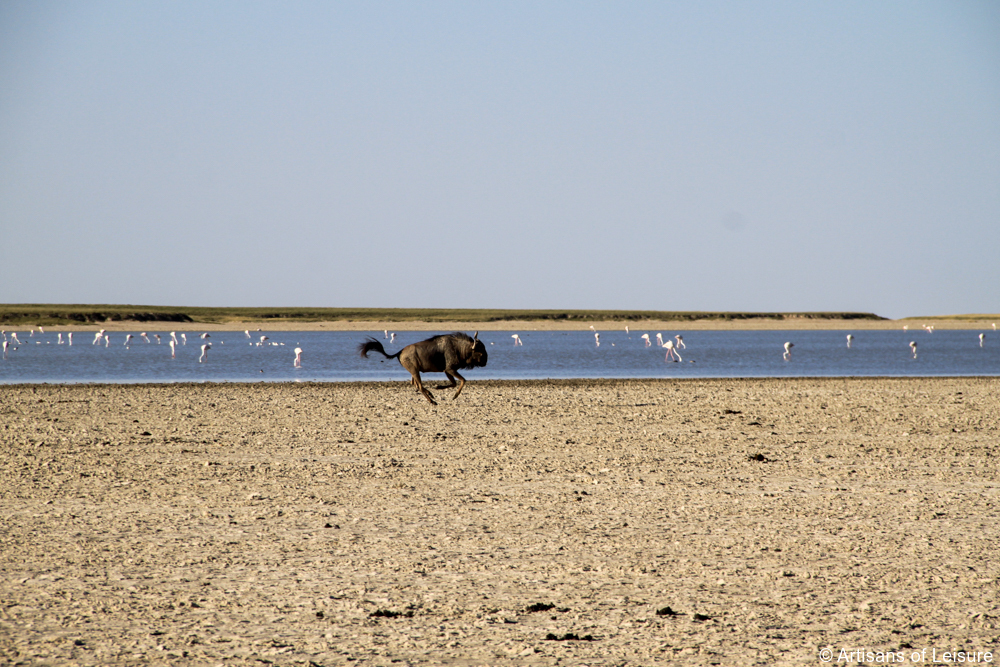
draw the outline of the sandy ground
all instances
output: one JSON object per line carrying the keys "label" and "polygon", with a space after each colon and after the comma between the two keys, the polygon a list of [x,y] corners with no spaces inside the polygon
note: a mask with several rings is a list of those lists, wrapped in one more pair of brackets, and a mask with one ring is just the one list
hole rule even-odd
{"label": "sandy ground", "polygon": [[431,407],[405,383],[5,386],[0,394],[0,663],[19,665],[653,665],[820,665],[824,647],[845,665],[844,651],[886,651],[923,665],[947,651],[998,651],[1000,510],[1000,379],[798,379],[659,381],[473,381],[459,399]]}
{"label": "sandy ground", "polygon": [[[626,324],[634,331],[743,330],[846,330],[903,329],[921,331],[924,324],[932,325],[938,329],[953,329],[994,331],[993,323],[1000,325],[1000,316],[990,319],[974,320],[956,319],[934,320],[862,320],[796,319],[782,320],[760,319],[732,321],[710,320],[687,322],[659,321],[627,322],[542,320],[538,321],[462,322],[423,322],[349,321],[307,322],[272,320],[264,322],[243,322],[220,324],[148,322],[109,322],[98,325],[52,326],[44,329],[51,332],[68,331],[94,333],[101,329],[132,332],[145,330],[150,332],[181,331],[380,331],[462,331],[471,333],[475,331],[512,331],[589,330],[592,325],[597,331],[623,330]],[[6,330],[27,331],[34,327],[24,325],[16,326],[5,325]]]}

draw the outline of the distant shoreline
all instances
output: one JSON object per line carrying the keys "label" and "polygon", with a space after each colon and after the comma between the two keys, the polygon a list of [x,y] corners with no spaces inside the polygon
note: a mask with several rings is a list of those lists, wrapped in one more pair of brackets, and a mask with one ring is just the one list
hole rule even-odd
{"label": "distant shoreline", "polygon": [[281,331],[367,331],[391,329],[398,331],[507,330],[620,330],[627,326],[633,330],[856,330],[920,328],[927,324],[942,329],[992,329],[992,323],[1000,321],[1000,315],[959,315],[943,317],[914,317],[892,320],[870,313],[832,312],[721,312],[697,311],[583,310],[308,308],[222,308],[114,305],[0,304],[0,327],[9,330],[44,327],[56,331],[115,331],[170,330],[241,331],[247,329]]}
{"label": "distant shoreline", "polygon": [[[686,331],[837,330],[900,330],[906,325],[910,331],[923,332],[922,323],[928,323],[941,330],[973,330],[992,331],[992,320],[935,320],[928,318],[924,320],[803,320],[671,321],[615,322],[594,320],[587,322],[530,321],[452,322],[405,321],[311,321],[279,320],[230,322],[222,323],[152,321],[147,322],[129,321],[52,325],[45,326],[45,331],[60,332],[95,332],[99,330],[136,332],[191,331],[384,331],[577,331],[594,329],[599,332],[623,330],[626,325],[633,331]],[[21,324],[3,326],[8,331],[22,331],[39,327]],[[1000,324],[1000,316],[995,321]]]}

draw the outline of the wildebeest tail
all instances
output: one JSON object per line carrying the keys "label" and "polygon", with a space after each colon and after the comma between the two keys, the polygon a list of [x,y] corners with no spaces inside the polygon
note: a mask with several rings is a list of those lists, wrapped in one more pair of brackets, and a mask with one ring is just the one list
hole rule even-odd
{"label": "wildebeest tail", "polygon": [[373,338],[369,337],[366,342],[359,344],[358,349],[360,356],[367,358],[369,352],[378,352],[388,359],[399,357],[400,351],[392,355],[387,354],[382,345],[379,341]]}

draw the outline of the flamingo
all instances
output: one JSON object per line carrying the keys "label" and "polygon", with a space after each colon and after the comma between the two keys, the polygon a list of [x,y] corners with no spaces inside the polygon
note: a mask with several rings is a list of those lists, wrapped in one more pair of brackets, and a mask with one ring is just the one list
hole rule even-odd
{"label": "flamingo", "polygon": [[904,325],[903,328],[904,332],[908,330],[908,325]]}
{"label": "flamingo", "polygon": [[984,345],[984,338],[985,334],[984,333],[980,333],[978,337],[979,337],[979,346],[982,348]]}
{"label": "flamingo", "polygon": [[5,339],[2,343],[3,355],[3,359],[7,359],[7,351],[9,343]]}
{"label": "flamingo", "polygon": [[686,346],[683,340],[683,339],[682,335],[676,335],[675,338],[677,342],[677,348],[682,349],[686,349]]}
{"label": "flamingo", "polygon": [[268,336],[264,335],[263,334],[260,338],[260,343],[259,341],[258,346],[263,346],[266,341],[269,340]]}
{"label": "flamingo", "polygon": [[110,335],[106,334],[104,336],[105,346],[107,349],[110,345]]}
{"label": "flamingo", "polygon": [[39,332],[44,334],[45,333],[44,329],[45,328],[40,325],[39,326]]}
{"label": "flamingo", "polygon": [[140,335],[144,342],[149,343],[151,342],[148,337],[147,333],[143,331]]}
{"label": "flamingo", "polygon": [[384,338],[387,339],[389,338],[388,331],[386,330],[383,331],[384,335]]}
{"label": "flamingo", "polygon": [[915,360],[917,357],[917,343],[914,341],[910,341],[909,345],[912,351],[913,357]]}
{"label": "flamingo", "polygon": [[56,343],[60,345],[64,344],[62,338],[62,333],[58,333],[57,336],[58,343]]}
{"label": "flamingo", "polygon": [[641,335],[640,338],[642,338],[645,342],[645,347],[650,347],[651,345],[650,339],[648,333]]}
{"label": "flamingo", "polygon": [[596,330],[594,334],[596,343],[596,347],[600,347],[600,335]]}
{"label": "flamingo", "polygon": [[625,329],[626,334],[629,334],[629,328],[626,324]]}
{"label": "flamingo", "polygon": [[128,348],[129,344],[133,337],[132,334],[127,334],[125,339],[124,346]]}
{"label": "flamingo", "polygon": [[246,338],[250,339],[251,337],[249,330],[245,330],[245,334]]}
{"label": "flamingo", "polygon": [[996,324],[994,323],[992,323],[992,327],[995,332],[996,330]]}
{"label": "flamingo", "polygon": [[169,345],[171,352],[171,359],[176,358],[175,355],[176,342],[175,340],[171,340],[170,342],[169,340]]}
{"label": "flamingo", "polygon": [[394,333],[390,333],[390,343],[393,343],[396,337],[396,334]]}
{"label": "flamingo", "polygon": [[179,341],[176,335],[176,332],[171,331],[170,334],[171,339],[174,344],[179,344]]}
{"label": "flamingo", "polygon": [[657,346],[662,347],[664,346],[662,335],[661,333],[657,333],[656,336]]}
{"label": "flamingo", "polygon": [[73,332],[69,332],[68,335],[68,342],[69,346],[72,346],[73,342]]}
{"label": "flamingo", "polygon": [[297,347],[294,351],[295,355],[294,364],[293,364],[295,368],[301,368],[302,356],[302,352],[303,352],[301,348]]}
{"label": "flamingo", "polygon": [[158,346],[160,343],[161,345],[161,336],[158,334],[154,334],[155,339],[156,338]]}
{"label": "flamingo", "polygon": [[11,335],[12,341],[16,342],[18,345],[22,344],[20,340],[18,339],[17,334],[16,332],[12,332]]}
{"label": "flamingo", "polygon": [[513,334],[512,337],[514,346],[522,346],[523,344],[518,334]]}
{"label": "flamingo", "polygon": [[100,343],[104,335],[105,330],[101,329],[103,330],[101,330],[95,334],[95,338],[94,339],[93,344],[96,345]]}
{"label": "flamingo", "polygon": [[181,335],[181,340],[183,345],[186,345],[187,341],[185,332],[184,334],[183,332]]}
{"label": "flamingo", "polygon": [[206,343],[201,346],[201,355],[199,358],[199,364],[207,360],[207,350],[211,348],[211,343]]}
{"label": "flamingo", "polygon": [[663,347],[667,350],[665,358],[665,362],[666,361],[672,360],[676,362],[682,361],[682,360],[678,352],[675,351],[673,341],[667,340]]}
{"label": "flamingo", "polygon": [[846,337],[847,341],[847,348],[851,348],[852,343],[853,339],[853,335],[848,333]]}
{"label": "flamingo", "polygon": [[784,345],[784,350],[783,359],[787,361],[791,359],[791,348],[794,347],[794,344],[790,342],[786,342]]}
{"label": "flamingo", "polygon": [[201,334],[200,337],[201,339],[205,340],[208,338],[210,338],[210,334],[206,332],[206,333]]}

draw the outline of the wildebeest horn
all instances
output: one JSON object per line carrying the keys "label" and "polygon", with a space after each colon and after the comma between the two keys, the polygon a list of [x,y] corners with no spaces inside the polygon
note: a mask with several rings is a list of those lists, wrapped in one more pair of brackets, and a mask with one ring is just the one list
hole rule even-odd
{"label": "wildebeest horn", "polygon": [[478,331],[476,331],[474,335],[474,340],[477,340],[478,338]]}

